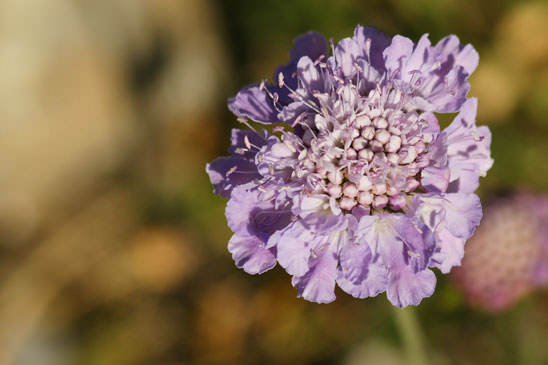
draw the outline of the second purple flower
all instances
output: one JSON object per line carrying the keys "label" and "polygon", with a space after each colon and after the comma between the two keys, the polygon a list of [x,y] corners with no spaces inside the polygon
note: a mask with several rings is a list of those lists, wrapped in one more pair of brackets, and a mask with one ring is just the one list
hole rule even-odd
{"label": "second purple flower", "polygon": [[[343,39],[328,52],[327,42],[319,33],[309,32],[297,38],[290,53],[290,62],[275,71],[275,85],[264,82],[244,88],[228,102],[230,110],[251,129],[233,129],[229,157],[221,157],[206,167],[217,194],[230,198],[226,210],[228,223],[234,234],[228,246],[237,266],[252,274],[261,273],[279,264],[293,277],[292,284],[304,299],[320,303],[333,302],[335,285],[355,297],[364,298],[386,292],[390,303],[400,307],[415,305],[433,293],[436,281],[432,267],[447,273],[463,259],[465,241],[472,235],[482,216],[481,204],[474,191],[491,165],[489,129],[475,126],[477,100],[465,98],[469,88],[467,78],[478,65],[478,55],[471,45],[462,46],[456,36],[448,36],[433,47],[425,34],[416,44],[403,36],[387,37],[373,28],[357,26],[353,37]],[[450,126],[441,132],[436,113],[459,112]],[[271,125],[268,130],[256,131],[248,121]]]}

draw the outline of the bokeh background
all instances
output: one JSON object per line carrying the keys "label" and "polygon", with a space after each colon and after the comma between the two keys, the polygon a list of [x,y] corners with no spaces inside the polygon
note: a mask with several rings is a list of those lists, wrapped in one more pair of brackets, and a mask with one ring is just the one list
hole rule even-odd
{"label": "bokeh background", "polygon": [[[457,34],[464,43],[472,43],[481,55],[480,65],[471,78],[471,95],[479,97],[478,123],[490,126],[493,134],[492,153],[496,163],[478,191],[485,203],[500,194],[520,190],[548,194],[548,3],[541,1],[493,0],[472,1],[450,0],[351,0],[333,1],[311,0],[60,0],[42,1],[0,0],[0,364],[404,364],[406,354],[386,296],[360,301],[340,292],[334,304],[316,305],[297,299],[289,277],[278,267],[257,278],[237,269],[225,247],[230,236],[224,217],[224,199],[213,195],[204,164],[227,151],[229,130],[237,124],[226,108],[226,99],[244,85],[270,76],[276,66],[286,62],[293,37],[312,28],[336,40],[351,35],[355,24],[374,25],[389,35],[403,34],[417,40],[422,33],[429,33],[433,43],[448,34]],[[463,293],[450,277],[438,275],[437,291],[416,309],[430,362],[436,364],[548,364],[548,291],[538,289],[504,311],[495,314],[468,303]]]}

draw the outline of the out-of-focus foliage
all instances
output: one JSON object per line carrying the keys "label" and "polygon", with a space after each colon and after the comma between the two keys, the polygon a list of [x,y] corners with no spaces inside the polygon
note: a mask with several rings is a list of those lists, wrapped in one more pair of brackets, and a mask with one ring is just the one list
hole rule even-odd
{"label": "out-of-focus foliage", "polygon": [[[203,166],[226,150],[229,130],[237,123],[226,109],[226,99],[243,85],[269,76],[277,65],[285,62],[293,37],[312,28],[336,39],[350,35],[356,24],[376,26],[387,34],[405,34],[415,39],[428,32],[434,42],[451,32],[477,48],[482,59],[471,81],[471,95],[480,97],[478,122],[492,128],[494,166],[482,183],[481,198],[520,188],[548,194],[548,5],[541,1],[377,0],[373,1],[253,0],[93,0],[31,2],[4,0],[0,6],[0,364],[156,364],[160,363],[223,364],[401,364],[404,360],[401,344],[385,299],[356,300],[342,294],[332,305],[315,305],[299,299],[281,269],[277,268],[256,279],[235,268],[226,247],[230,234],[225,222],[222,199],[213,195]],[[548,296],[541,290],[505,313],[493,316],[469,306],[457,288],[448,280],[440,277],[439,290],[418,308],[430,360],[435,363],[503,364],[548,362]]]}

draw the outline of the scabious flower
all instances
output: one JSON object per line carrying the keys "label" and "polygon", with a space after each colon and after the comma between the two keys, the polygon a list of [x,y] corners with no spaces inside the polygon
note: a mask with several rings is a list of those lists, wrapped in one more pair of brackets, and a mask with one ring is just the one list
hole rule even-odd
{"label": "scabious flower", "polygon": [[461,288],[470,302],[492,312],[500,312],[510,307],[517,301],[535,289],[548,284],[548,196],[520,193],[510,196],[496,199],[487,205],[485,216],[481,226],[467,245],[467,254],[459,268],[452,273],[452,277]]}
{"label": "scabious flower", "polygon": [[[479,223],[482,215],[480,200],[473,193],[481,176],[491,167],[489,129],[475,126],[477,100],[465,98],[469,87],[467,79],[478,63],[478,55],[471,45],[462,46],[456,36],[448,36],[433,47],[425,34],[415,45],[410,39],[397,35],[391,39],[373,28],[358,26],[353,36],[331,45],[331,56],[322,35],[311,31],[297,38],[290,53],[290,61],[276,70],[273,84],[264,81],[244,88],[228,102],[229,108],[250,130],[233,129],[229,157],[222,157],[207,165],[206,169],[217,194],[230,198],[226,208],[227,221],[234,234],[227,245],[237,265],[250,274],[262,273],[279,263],[292,277],[292,283],[301,297],[313,302],[328,303],[335,299],[335,285],[359,299],[385,292],[391,303],[400,307],[415,305],[433,293],[436,281],[432,268],[437,267],[445,274],[462,260],[464,244]],[[449,127],[441,132],[435,113],[459,112]],[[268,130],[256,131],[247,120],[269,126]]]}

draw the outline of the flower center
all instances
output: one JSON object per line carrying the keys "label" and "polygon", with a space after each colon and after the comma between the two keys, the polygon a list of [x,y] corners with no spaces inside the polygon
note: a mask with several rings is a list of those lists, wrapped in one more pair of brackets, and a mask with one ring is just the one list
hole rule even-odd
{"label": "flower center", "polygon": [[327,115],[323,113],[314,115],[314,124],[304,132],[302,139],[306,149],[300,151],[300,169],[309,172],[309,193],[324,194],[337,203],[338,207],[344,211],[349,211],[360,205],[368,209],[380,210],[388,207],[396,211],[402,210],[407,204],[407,196],[420,185],[418,178],[421,169],[429,164],[427,149],[430,140],[429,135],[422,133],[426,123],[416,111],[405,111],[401,92],[396,89],[371,91],[367,97],[360,96],[355,88],[349,86],[342,93],[355,93],[353,104],[348,102],[348,94],[331,99],[348,103],[329,107],[331,113]]}

